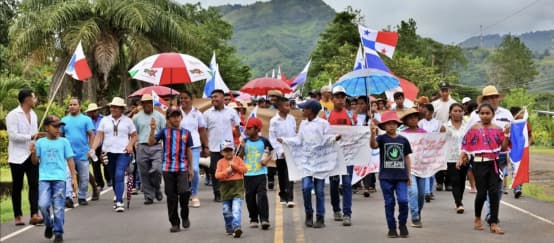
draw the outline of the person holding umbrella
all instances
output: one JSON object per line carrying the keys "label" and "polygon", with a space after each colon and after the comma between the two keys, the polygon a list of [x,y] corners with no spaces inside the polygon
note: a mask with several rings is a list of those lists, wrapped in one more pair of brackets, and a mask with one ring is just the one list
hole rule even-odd
{"label": "person holding umbrella", "polygon": [[131,160],[134,145],[137,139],[137,132],[132,120],[123,114],[126,107],[124,100],[119,97],[114,97],[109,105],[111,114],[103,119],[102,119],[98,128],[97,134],[93,143],[90,153],[94,153],[101,143],[103,152],[106,152],[108,157],[108,170],[113,181],[113,185],[116,198],[114,208],[116,212],[124,212],[123,196],[124,190],[124,180],[126,168]]}

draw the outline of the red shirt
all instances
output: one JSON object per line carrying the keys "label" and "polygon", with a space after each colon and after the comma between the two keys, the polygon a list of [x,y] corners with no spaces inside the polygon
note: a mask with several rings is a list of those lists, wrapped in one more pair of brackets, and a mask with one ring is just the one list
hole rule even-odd
{"label": "red shirt", "polygon": [[350,117],[346,109],[342,109],[341,111],[337,111],[333,110],[329,113],[324,114],[324,116],[329,116],[327,117],[326,117],[330,125],[352,125],[356,124],[356,117],[351,114]]}

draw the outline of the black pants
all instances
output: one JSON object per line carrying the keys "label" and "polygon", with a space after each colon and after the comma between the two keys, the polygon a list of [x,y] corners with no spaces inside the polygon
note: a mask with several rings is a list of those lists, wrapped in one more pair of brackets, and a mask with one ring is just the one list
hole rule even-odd
{"label": "black pants", "polygon": [[214,199],[220,199],[220,185],[218,180],[216,179],[215,174],[217,167],[217,162],[223,157],[220,152],[210,152],[210,176],[212,180],[212,185],[213,189]]}
{"label": "black pants", "polygon": [[463,206],[462,199],[463,201],[463,195],[465,188],[465,182],[468,169],[468,165],[461,166],[459,170],[456,167],[456,163],[447,163],[448,175],[449,179],[452,184],[452,195],[453,195],[456,207],[461,206]]}
{"label": "black pants", "polygon": [[21,208],[21,192],[23,188],[23,180],[25,173],[27,176],[27,180],[29,189],[28,194],[28,198],[30,206],[30,210],[31,214],[38,214],[38,165],[34,165],[33,166],[30,155],[24,162],[23,164],[19,164],[9,163],[11,171],[12,179],[12,187],[11,192],[13,212],[14,212],[14,217],[22,216],[23,214]]}
{"label": "black pants", "polygon": [[487,194],[489,196],[490,210],[490,217],[488,221],[489,224],[498,223],[499,203],[500,201],[498,193],[499,187],[501,181],[495,169],[494,161],[487,161],[483,162],[473,162],[473,170],[475,177],[477,192],[475,199],[475,217],[480,217],[483,206],[487,198]]}
{"label": "black pants", "polygon": [[280,198],[282,201],[291,202],[293,201],[293,189],[294,183],[289,180],[287,164],[285,159],[277,159],[276,162],[278,176],[279,186],[279,194]]}
{"label": "black pants", "polygon": [[362,179],[363,183],[364,189],[368,189],[371,188],[375,189],[376,179],[375,173],[372,173],[368,174]]}
{"label": "black pants", "polygon": [[183,221],[187,219],[189,215],[189,211],[188,204],[191,193],[189,187],[188,172],[164,172],[163,175],[167,205],[169,220],[172,225],[179,225],[180,221],[178,211],[178,207],[180,204],[181,211],[180,216]]}
{"label": "black pants", "polygon": [[269,221],[269,209],[267,193],[267,177],[264,173],[263,175],[249,176],[244,176],[245,193],[245,197],[247,208],[249,212],[250,222],[260,222]]}
{"label": "black pants", "polygon": [[278,173],[278,169],[275,167],[273,167],[267,166],[268,173],[267,174],[268,182],[274,183],[275,179],[274,178],[277,173]]}
{"label": "black pants", "polygon": [[[100,159],[96,162],[91,162],[93,171],[94,178],[96,182],[97,186],[102,187],[102,188],[106,186],[106,184],[111,178],[107,168],[102,162],[102,156],[101,147],[100,147],[96,149],[96,156]],[[102,175],[102,167],[104,172]],[[104,180],[105,177],[105,182]]]}
{"label": "black pants", "polygon": [[446,186],[450,186],[451,184],[451,182],[449,180],[447,170],[440,170],[442,171],[438,171],[435,175],[435,179],[436,179],[437,186],[443,184]]}

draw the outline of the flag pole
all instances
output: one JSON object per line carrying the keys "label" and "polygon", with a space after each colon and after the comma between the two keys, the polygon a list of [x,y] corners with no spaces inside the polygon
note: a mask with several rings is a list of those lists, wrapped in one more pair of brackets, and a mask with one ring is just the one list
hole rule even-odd
{"label": "flag pole", "polygon": [[[60,88],[64,78],[66,74],[64,70],[64,72],[63,75],[59,78],[58,83],[52,95],[49,99],[46,109],[40,121],[38,128],[39,131],[42,126],[46,117],[56,95]],[[66,68],[67,70],[67,67]]]}

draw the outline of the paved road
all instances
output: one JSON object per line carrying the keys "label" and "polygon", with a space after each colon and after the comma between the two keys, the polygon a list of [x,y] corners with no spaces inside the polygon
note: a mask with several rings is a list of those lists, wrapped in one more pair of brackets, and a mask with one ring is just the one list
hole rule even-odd
{"label": "paved road", "polygon": [[[146,206],[142,204],[142,194],[135,196],[130,209],[123,213],[116,213],[111,209],[113,193],[107,190],[99,201],[91,202],[89,206],[81,206],[66,212],[65,235],[65,242],[227,242],[234,239],[225,235],[220,203],[211,202],[211,190],[202,184],[200,195],[203,207],[190,209],[191,229],[170,234],[165,201]],[[526,197],[516,200],[511,194],[505,197],[500,210],[501,225],[507,231],[506,235],[493,235],[487,231],[477,232],[472,229],[473,209],[473,194],[465,193],[466,214],[458,215],[454,212],[454,204],[450,192],[436,192],[437,199],[426,205],[423,211],[423,229],[410,228],[410,242],[417,242],[522,242],[551,242],[554,237],[554,204],[543,203]],[[303,223],[304,216],[300,191],[297,184],[296,195],[297,208],[285,208],[275,203],[276,191],[269,191],[271,227],[268,231],[245,228],[241,242],[366,242],[371,239],[380,242],[398,241],[399,239],[386,239],[386,227],[384,215],[384,204],[380,192],[372,194],[369,199],[355,193],[353,201],[353,227],[344,227],[338,222],[332,222],[331,209],[328,194],[326,205],[327,212],[326,221],[327,228],[321,229],[304,228]],[[43,238],[44,226],[32,227],[18,234],[13,233],[26,227],[14,227],[12,222],[2,224],[1,233],[2,242],[50,242]],[[243,205],[243,225],[247,226],[248,214],[245,205]]]}

